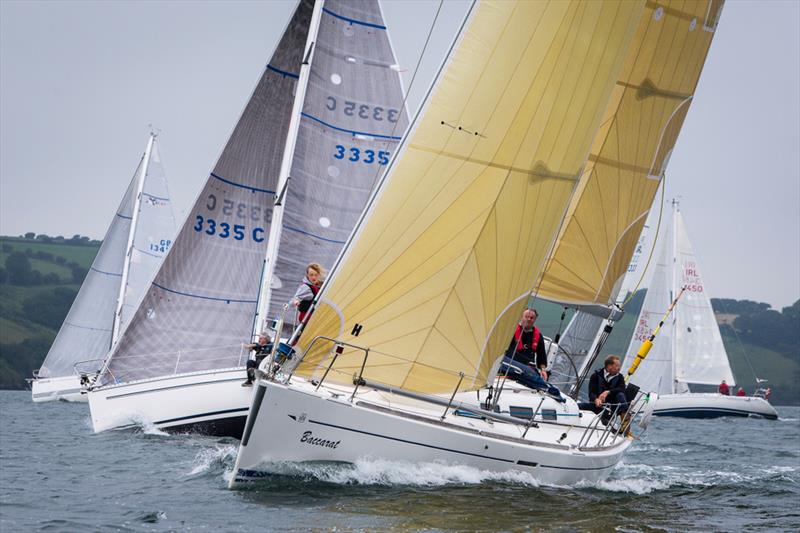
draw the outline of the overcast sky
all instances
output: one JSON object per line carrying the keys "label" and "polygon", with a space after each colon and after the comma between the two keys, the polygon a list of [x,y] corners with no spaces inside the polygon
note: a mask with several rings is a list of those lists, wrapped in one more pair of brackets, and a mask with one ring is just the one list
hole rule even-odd
{"label": "overcast sky", "polygon": [[[0,4],[0,234],[14,235],[26,232],[102,237],[145,146],[149,123],[162,130],[159,141],[178,220],[184,219],[230,133],[293,8],[295,2],[158,2],[21,2],[2,0]],[[800,2],[745,2],[728,0],[691,109],[668,168],[667,195],[682,195],[682,209],[709,292],[714,296],[755,299],[781,308],[800,296]],[[389,1],[382,4],[407,87],[439,3],[424,1]],[[417,107],[464,13],[465,2],[446,2],[408,100],[411,112]]]}

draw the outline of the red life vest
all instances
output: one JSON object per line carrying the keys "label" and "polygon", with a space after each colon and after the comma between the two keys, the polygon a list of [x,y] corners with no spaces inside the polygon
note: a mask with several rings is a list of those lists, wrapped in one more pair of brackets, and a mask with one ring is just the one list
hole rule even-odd
{"label": "red life vest", "polygon": [[[309,311],[311,307],[312,300],[302,300],[298,306],[299,316],[299,321],[302,323],[306,322],[307,318],[309,318],[311,314]],[[304,282],[310,289],[315,297],[318,293],[320,289],[319,285],[310,284]]]}
{"label": "red life vest", "polygon": [[[525,350],[525,346],[522,342],[522,328],[521,324],[518,324],[514,336],[517,342],[516,352],[521,352]],[[534,326],[533,329],[533,334],[532,345],[530,348],[531,351],[535,353],[541,336],[540,332],[538,328]]]}

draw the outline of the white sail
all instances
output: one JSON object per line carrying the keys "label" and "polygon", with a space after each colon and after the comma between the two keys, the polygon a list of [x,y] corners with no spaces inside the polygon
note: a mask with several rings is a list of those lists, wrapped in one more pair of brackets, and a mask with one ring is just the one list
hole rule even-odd
{"label": "white sail", "polygon": [[[661,242],[658,259],[628,348],[623,366],[624,371],[629,368],[643,342],[648,339],[663,317],[673,298],[672,283],[672,267],[673,261],[671,232],[667,231]],[[673,393],[673,362],[672,329],[670,325],[665,324],[655,341],[646,359],[639,367],[631,379],[633,383],[648,391],[656,392],[660,395]],[[668,320],[673,321],[675,315],[671,315]]]}
{"label": "white sail", "polygon": [[175,234],[175,224],[166,177],[156,140],[154,140],[140,199],[138,206],[139,212],[136,226],[133,230],[133,238],[127,282],[119,320],[119,332],[123,332],[141,301],[148,284],[160,265],[170,247]]}
{"label": "white sail", "polygon": [[687,287],[677,306],[674,328],[675,378],[678,382],[711,385],[718,385],[723,379],[730,385],[734,385],[734,379],[711,304],[710,297],[703,282],[695,255],[688,237],[683,219],[680,211],[675,211],[675,276],[677,287]]}
{"label": "white sail", "polygon": [[[74,374],[74,364],[80,361],[91,361],[85,370],[100,368],[101,360],[111,347],[115,313],[126,259],[126,247],[132,230],[136,235],[151,235],[167,242],[174,236],[174,221],[163,169],[157,159],[157,151],[153,150],[149,163],[142,158],[110,225],[95,258],[73,303],[42,365],[38,375],[43,378],[67,376]],[[139,261],[132,258],[128,286],[122,305],[123,310],[133,308],[138,304],[141,294],[142,279],[149,279],[158,267],[164,252],[155,249],[146,261]],[[139,182],[143,178],[145,190],[159,197],[156,205],[142,207],[137,226],[131,229]],[[125,314],[123,313],[120,326],[124,327]],[[141,176],[141,172],[147,172],[147,176]]]}

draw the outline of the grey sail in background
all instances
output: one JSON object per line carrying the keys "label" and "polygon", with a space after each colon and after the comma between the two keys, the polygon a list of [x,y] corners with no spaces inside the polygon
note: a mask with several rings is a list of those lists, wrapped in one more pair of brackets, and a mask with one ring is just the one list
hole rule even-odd
{"label": "grey sail in background", "polygon": [[[364,208],[371,192],[408,125],[399,71],[379,5],[375,0],[366,1],[328,0],[323,7],[290,175],[277,261],[271,285],[269,317],[279,316],[304,276],[308,262],[319,262],[325,269],[330,269]],[[296,318],[293,310],[285,317],[290,323]]]}
{"label": "grey sail in background", "polygon": [[[74,374],[74,365],[81,361],[88,361],[81,369],[89,371],[98,369],[113,343],[112,333],[129,240],[140,179],[144,179],[143,190],[159,195],[158,204],[151,207],[140,204],[140,212],[134,234],[155,236],[168,242],[174,234],[174,221],[164,173],[154,145],[149,162],[143,156],[109,227],[96,256],[67,315],[39,371],[39,377],[60,377]],[[122,304],[123,309],[135,307],[140,299],[143,287],[160,265],[165,250],[152,251],[146,261],[137,261],[135,255],[132,257],[125,294]],[[120,317],[120,330],[124,329],[125,314]],[[143,178],[141,172],[147,172]]]}
{"label": "grey sail in background", "polygon": [[588,362],[589,356],[599,331],[605,322],[603,318],[584,311],[578,311],[570,322],[559,342],[559,350],[551,365],[551,373],[550,382],[564,391],[570,390]]}
{"label": "grey sail in background", "polygon": [[124,335],[111,355],[101,380],[102,384],[161,376],[181,372],[240,366],[243,362],[240,345],[251,337],[261,271],[266,250],[275,191],[296,83],[311,16],[312,2],[303,0],[297,8],[213,170]]}

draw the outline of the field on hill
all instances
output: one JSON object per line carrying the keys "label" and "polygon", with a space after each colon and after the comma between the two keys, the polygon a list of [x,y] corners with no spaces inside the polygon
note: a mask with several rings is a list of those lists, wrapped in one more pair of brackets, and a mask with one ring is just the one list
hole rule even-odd
{"label": "field on hill", "polygon": [[[86,241],[50,243],[21,238],[0,237],[0,267],[5,272],[0,281],[0,388],[20,389],[26,386],[25,380],[42,362],[80,286],[80,279],[91,264],[99,247],[99,243],[92,244]],[[39,276],[28,276],[25,285],[15,285],[9,276],[8,259],[13,254],[23,254],[27,260],[29,272],[39,272]]]}

